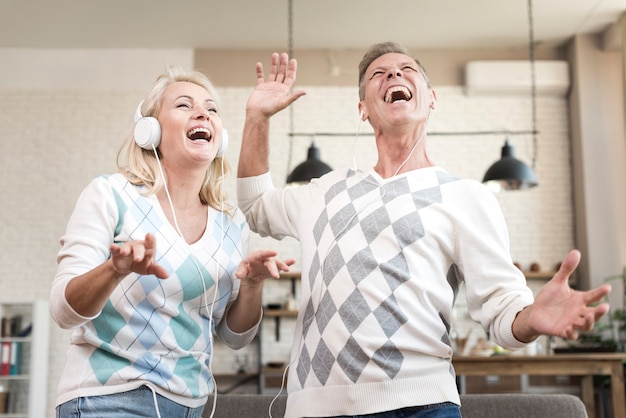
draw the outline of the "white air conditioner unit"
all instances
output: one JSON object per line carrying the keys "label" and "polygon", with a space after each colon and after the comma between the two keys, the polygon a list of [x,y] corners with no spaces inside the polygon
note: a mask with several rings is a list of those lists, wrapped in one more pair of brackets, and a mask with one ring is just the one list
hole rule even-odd
{"label": "white air conditioner unit", "polygon": [[[531,61],[471,61],[466,64],[466,94],[471,95],[485,94],[490,95],[504,95],[531,94]],[[554,60],[535,61],[535,85],[537,95],[548,95],[563,96],[568,93],[570,85],[569,67],[567,61]]]}

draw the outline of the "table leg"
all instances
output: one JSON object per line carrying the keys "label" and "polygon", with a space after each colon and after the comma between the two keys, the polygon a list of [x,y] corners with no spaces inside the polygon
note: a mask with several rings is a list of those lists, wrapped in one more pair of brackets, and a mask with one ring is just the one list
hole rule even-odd
{"label": "table leg", "polygon": [[626,417],[626,402],[624,390],[624,378],[623,365],[621,361],[617,362],[612,366],[611,383],[611,393],[613,412],[613,417]]}
{"label": "table leg", "polygon": [[593,375],[587,375],[582,377],[581,382],[581,396],[582,400],[585,405],[587,412],[589,418],[595,418],[596,414],[595,405],[594,390]]}

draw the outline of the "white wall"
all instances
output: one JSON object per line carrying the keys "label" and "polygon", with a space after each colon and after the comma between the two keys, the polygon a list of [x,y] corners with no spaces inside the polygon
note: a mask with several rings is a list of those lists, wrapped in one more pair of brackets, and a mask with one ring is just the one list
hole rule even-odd
{"label": "white wall", "polygon": [[[26,51],[0,50],[0,75],[0,162],[3,209],[0,216],[0,293],[5,298],[29,296],[47,298],[56,267],[55,260],[58,242],[78,194],[92,177],[115,170],[115,156],[119,145],[132,128],[132,116],[138,102],[167,63],[179,63],[189,68],[192,64],[191,51]],[[551,269],[574,244],[567,103],[563,97],[540,97],[538,102],[539,156],[536,167],[541,186],[531,190],[500,195],[499,199],[509,225],[513,258],[524,266],[538,261],[545,270]],[[461,87],[435,86],[438,96],[438,107],[431,124],[431,131],[530,130],[530,97],[484,96],[466,97]],[[353,87],[302,87],[308,91],[294,106],[295,130],[301,132],[317,131],[355,133],[358,127],[357,92]],[[503,136],[433,136],[428,139],[432,160],[458,175],[479,180],[490,164],[499,158]],[[272,172],[277,185],[283,185],[288,169],[303,161],[309,144],[309,138],[294,138],[290,163],[289,158],[288,115],[286,111],[272,122]],[[373,137],[361,136],[354,147],[354,137],[316,137],[323,160],[333,167],[352,165],[353,151],[359,168],[374,164]],[[250,88],[217,86],[224,105],[223,118],[231,139],[227,155],[232,167],[236,169],[245,104]],[[50,344],[48,390],[49,417],[53,417],[56,386],[63,366],[69,334],[52,325]],[[251,249],[263,247],[277,248],[283,257],[298,257],[298,245],[292,240],[277,241],[255,238]],[[532,154],[531,137],[514,135],[511,139],[519,158],[529,162]],[[232,357],[225,357],[213,362],[215,373],[232,371]],[[287,334],[278,344],[271,344],[269,349],[281,354],[288,350],[290,339]],[[286,290],[267,291],[267,298],[280,298]],[[234,177],[233,173],[226,190],[235,198]],[[219,350],[221,356],[233,356],[232,352]],[[365,123],[360,132],[372,132]]]}
{"label": "white wall", "polygon": [[[626,199],[626,135],[625,128],[626,104],[625,100],[626,86],[625,78],[626,40],[626,17],[622,20],[624,36],[623,51],[602,50],[599,37],[578,35],[571,44],[570,51],[574,65],[573,76],[576,88],[572,92],[570,105],[573,123],[572,145],[574,166],[577,227],[576,231],[577,241],[586,256],[580,267],[591,288],[601,284],[604,278],[621,273],[626,264],[626,219],[625,215]],[[615,308],[622,307],[624,291],[622,284],[615,280],[611,300]]]}
{"label": "white wall", "polygon": [[3,64],[0,70],[0,88],[26,90],[48,89],[53,90],[67,89],[110,90],[147,89],[151,81],[169,64],[193,65],[193,50],[189,49],[52,49],[0,48],[0,55]]}

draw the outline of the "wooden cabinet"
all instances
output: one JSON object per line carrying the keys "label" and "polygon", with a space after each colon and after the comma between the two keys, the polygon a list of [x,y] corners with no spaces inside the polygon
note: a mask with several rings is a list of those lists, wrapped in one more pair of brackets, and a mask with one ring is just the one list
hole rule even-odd
{"label": "wooden cabinet", "polygon": [[3,361],[9,359],[9,365],[2,364],[3,369],[0,375],[0,417],[21,418],[40,418],[46,416],[48,346],[49,342],[49,319],[48,302],[44,300],[24,301],[6,301],[0,300],[0,317],[3,325],[0,340]]}

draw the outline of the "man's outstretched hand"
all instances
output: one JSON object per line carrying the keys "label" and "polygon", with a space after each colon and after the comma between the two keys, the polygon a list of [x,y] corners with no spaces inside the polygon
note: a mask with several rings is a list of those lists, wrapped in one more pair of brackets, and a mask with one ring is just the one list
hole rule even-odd
{"label": "man's outstretched hand", "polygon": [[513,324],[513,333],[518,340],[524,342],[529,342],[541,335],[555,336],[570,340],[577,339],[580,331],[590,331],[598,320],[609,311],[609,306],[606,302],[598,304],[611,290],[611,286],[606,284],[587,291],[578,291],[571,288],[568,282],[571,275],[579,264],[581,256],[579,250],[572,250],[565,257],[558,271],[548,283],[537,293],[534,303],[521,311],[516,318]]}

